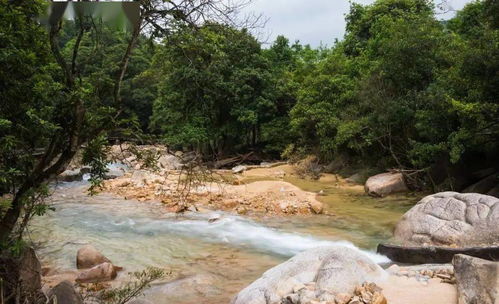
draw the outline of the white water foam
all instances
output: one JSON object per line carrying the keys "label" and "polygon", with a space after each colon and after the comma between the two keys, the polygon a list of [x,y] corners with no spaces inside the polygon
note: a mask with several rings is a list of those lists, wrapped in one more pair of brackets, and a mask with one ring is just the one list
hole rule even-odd
{"label": "white water foam", "polygon": [[[207,220],[214,217],[218,214],[212,213],[210,214],[189,214],[185,220],[173,220],[169,219],[155,220],[151,220],[147,223],[134,222],[134,231],[141,233],[172,233],[195,238],[200,238],[206,241],[220,243],[225,243],[237,246],[252,248],[262,251],[287,256],[293,256],[300,252],[317,247],[330,246],[342,246],[354,249],[363,253],[376,263],[383,263],[391,261],[386,257],[373,252],[360,249],[348,241],[338,241],[322,240],[308,235],[286,232],[264,226],[253,221],[238,216],[228,215],[224,215],[219,219],[211,223]],[[123,221],[115,224],[118,225],[124,225]]]}

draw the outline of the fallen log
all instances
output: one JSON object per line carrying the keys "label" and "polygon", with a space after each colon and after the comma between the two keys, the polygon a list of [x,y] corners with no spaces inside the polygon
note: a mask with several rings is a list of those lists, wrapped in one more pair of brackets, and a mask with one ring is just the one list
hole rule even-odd
{"label": "fallen log", "polygon": [[397,245],[385,244],[379,244],[377,248],[378,253],[386,256],[395,262],[414,264],[440,263],[450,263],[454,255],[459,254],[463,254],[488,260],[495,261],[499,261],[499,246],[481,247],[457,248],[435,246],[419,247],[409,247]]}
{"label": "fallen log", "polygon": [[219,160],[214,163],[214,168],[217,169],[224,167],[232,166],[241,164],[242,163],[248,159],[253,155],[253,151],[243,155],[238,155],[238,156],[225,159]]}

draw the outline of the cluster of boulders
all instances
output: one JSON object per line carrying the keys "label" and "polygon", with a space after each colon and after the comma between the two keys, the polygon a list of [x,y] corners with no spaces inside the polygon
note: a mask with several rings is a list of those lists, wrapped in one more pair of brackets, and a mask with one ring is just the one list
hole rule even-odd
{"label": "cluster of boulders", "polygon": [[[342,247],[327,247],[314,249],[301,253],[284,263],[269,270],[260,278],[240,292],[234,299],[232,304],[340,304],[387,303],[383,291],[376,283],[382,282],[388,276],[406,277],[415,280],[425,286],[432,282],[455,285],[459,304],[499,304],[499,263],[463,254],[451,255],[451,264],[430,264],[411,266],[392,265],[385,271],[356,250]],[[454,192],[445,192],[427,196],[407,212],[397,226],[395,236],[398,241],[423,246],[445,245],[454,247],[475,245],[490,246],[499,242],[499,198],[478,194],[462,194]]]}
{"label": "cluster of boulders", "polygon": [[116,279],[118,271],[122,270],[122,268],[113,265],[111,261],[91,245],[85,245],[78,250],[76,256],[76,265],[78,270],[78,273],[70,275],[71,276],[59,282],[54,287],[46,291],[47,296],[52,302],[50,303],[69,304],[82,304],[83,300],[81,295],[75,288],[75,282],[79,285],[93,283],[103,283]]}
{"label": "cluster of boulders", "polygon": [[364,283],[375,283],[384,279],[387,274],[383,269],[357,250],[341,246],[331,246],[312,249],[301,253],[287,261],[265,272],[263,276],[244,289],[233,299],[232,304],[329,304],[366,303],[386,303],[380,289],[373,287],[376,285],[364,285]]}
{"label": "cluster of boulders", "polygon": [[310,193],[306,193],[286,182],[274,182],[270,184],[263,182],[256,182],[251,185],[252,191],[248,190],[248,185],[235,185],[207,183],[191,189],[188,198],[182,197],[182,187],[179,187],[179,175],[172,173],[165,175],[144,170],[136,170],[117,179],[106,181],[104,185],[105,190],[119,195],[128,199],[136,199],[140,201],[158,201],[163,203],[169,212],[199,211],[204,209],[221,210],[242,214],[252,213],[260,213],[282,215],[311,214],[319,214],[323,212],[323,205]]}
{"label": "cluster of boulders", "polygon": [[346,293],[339,293],[335,295],[328,295],[321,298],[322,300],[317,299],[316,283],[312,282],[310,283],[304,284],[304,287],[285,297],[280,304],[358,304],[387,304],[387,301],[382,292],[382,288],[374,283],[365,283],[360,286],[357,286],[352,294]]}
{"label": "cluster of boulders", "polygon": [[402,219],[397,225],[395,231],[395,240],[400,243],[432,249],[427,252],[431,252],[444,249],[446,245],[456,252],[464,252],[468,254],[454,254],[452,260],[452,265],[425,265],[413,267],[394,267],[390,269],[394,274],[412,276],[420,279],[431,278],[440,278],[443,282],[456,284],[459,304],[499,304],[499,263],[471,256],[481,253],[483,248],[490,249],[489,254],[481,254],[489,259],[497,259],[497,244],[499,244],[499,198],[475,193],[444,192],[431,195],[424,198],[404,215]]}

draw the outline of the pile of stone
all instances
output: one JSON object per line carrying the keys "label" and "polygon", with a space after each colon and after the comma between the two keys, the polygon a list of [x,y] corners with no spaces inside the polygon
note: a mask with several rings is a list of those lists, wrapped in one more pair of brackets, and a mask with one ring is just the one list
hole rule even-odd
{"label": "pile of stone", "polygon": [[[387,300],[382,293],[382,289],[374,283],[364,283],[363,285],[356,288],[353,297],[349,301],[344,303],[353,304],[387,304]],[[336,304],[342,304],[341,302],[339,303]]]}
{"label": "pile of stone", "polygon": [[[46,291],[46,294],[49,300],[49,303],[82,304],[84,302],[82,297],[75,287],[75,282],[78,285],[92,283],[103,283],[116,279],[118,270],[119,272],[123,268],[113,265],[111,261],[91,245],[86,245],[77,250],[76,265],[79,272],[75,273],[71,273],[68,277],[61,281],[54,287]],[[55,274],[56,280],[59,275]],[[65,277],[63,273],[60,277]]]}
{"label": "pile of stone", "polygon": [[387,302],[382,294],[381,289],[374,284],[366,284],[381,281],[388,275],[383,269],[357,250],[341,246],[331,246],[312,249],[301,253],[287,261],[265,272],[263,276],[241,291],[233,300],[231,304],[345,304],[350,303],[360,304],[371,303],[382,304]]}
{"label": "pile of stone", "polygon": [[186,154],[180,151],[174,152],[170,152],[166,146],[160,145],[142,145],[138,146],[127,144],[120,145],[114,145],[110,147],[109,157],[111,161],[123,163],[132,169],[137,170],[143,169],[152,164],[147,164],[148,160],[153,160],[152,165],[156,167],[160,170],[180,170],[183,166],[184,160],[190,160],[193,156],[190,154]]}
{"label": "pile of stone", "polygon": [[356,287],[353,294],[343,293],[338,293],[335,295],[331,294],[322,297],[322,300],[318,300],[316,296],[317,292],[315,283],[311,282],[303,285],[300,289],[289,295],[282,300],[281,304],[387,304],[387,300],[382,293],[382,289],[374,283],[365,283]]}
{"label": "pile of stone", "polygon": [[393,275],[403,277],[414,278],[419,281],[423,283],[423,285],[427,285],[428,281],[433,278],[440,279],[444,283],[455,284],[454,267],[450,264],[426,264],[410,266],[399,266],[394,264],[387,269],[387,272]]}

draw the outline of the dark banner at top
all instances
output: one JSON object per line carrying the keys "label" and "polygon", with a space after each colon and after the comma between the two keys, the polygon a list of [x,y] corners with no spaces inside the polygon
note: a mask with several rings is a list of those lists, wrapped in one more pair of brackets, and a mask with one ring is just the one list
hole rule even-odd
{"label": "dark banner at top", "polygon": [[140,4],[138,1],[130,0],[123,0],[119,1],[113,0],[82,0],[78,1],[58,0],[52,0],[47,16],[48,18],[48,24],[52,26],[58,23],[62,18],[67,19],[75,19],[85,17],[99,18],[104,22],[119,27],[134,27],[138,25],[140,14]]}

